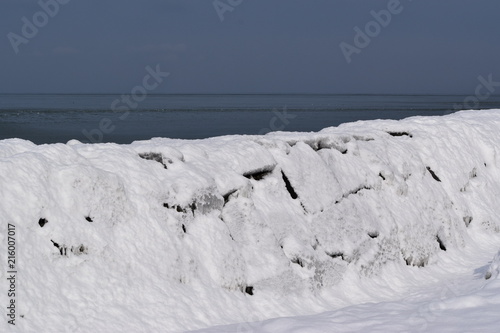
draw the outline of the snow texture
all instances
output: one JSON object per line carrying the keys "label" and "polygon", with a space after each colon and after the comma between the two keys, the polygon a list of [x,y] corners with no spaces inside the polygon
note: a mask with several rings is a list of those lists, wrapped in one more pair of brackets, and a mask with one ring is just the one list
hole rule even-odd
{"label": "snow texture", "polygon": [[[23,332],[173,332],[287,316],[306,315],[353,305],[344,311],[326,315],[328,322],[355,319],[357,311],[373,311],[389,321],[391,311],[414,311],[418,300],[402,309],[388,300],[407,289],[407,278],[438,267],[447,257],[459,261],[465,250],[488,242],[485,252],[499,247],[500,185],[500,110],[461,112],[443,117],[414,117],[399,121],[385,120],[350,123],[313,133],[270,133],[264,136],[228,136],[194,141],[157,138],[128,145],[67,143],[38,146],[20,139],[0,140],[0,253],[7,253],[7,223],[16,225],[18,274],[17,318],[16,329]],[[438,310],[485,306],[481,298],[473,295],[459,303],[430,304]],[[262,332],[314,332],[292,328],[297,318],[286,323],[271,321]],[[480,281],[493,281],[499,274],[499,254]],[[387,279],[391,281],[362,289],[362,284]],[[6,293],[0,292],[0,304],[7,304]],[[354,304],[389,301],[379,306]],[[0,277],[7,289],[5,268],[0,273]],[[380,285],[388,289],[380,293]]]}

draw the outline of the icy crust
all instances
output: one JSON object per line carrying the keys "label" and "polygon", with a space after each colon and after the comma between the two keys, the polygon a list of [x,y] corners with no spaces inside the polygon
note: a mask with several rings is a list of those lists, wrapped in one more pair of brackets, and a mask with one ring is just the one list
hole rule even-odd
{"label": "icy crust", "polygon": [[[18,312],[24,316],[19,322],[26,331],[110,331],[180,331],[224,323],[254,320],[253,314],[260,313],[259,320],[301,312],[304,298],[311,310],[325,309],[320,296],[337,285],[348,274],[366,278],[376,276],[389,262],[407,269],[432,265],[437,254],[452,248],[462,248],[469,240],[469,232],[500,233],[500,175],[499,170],[500,110],[462,112],[444,117],[417,117],[399,121],[376,121],[352,123],[314,133],[273,133],[263,136],[231,136],[193,141],[154,139],[126,145],[105,144],[87,145],[74,141],[64,144],[37,146],[22,140],[0,140],[0,177],[1,251],[5,254],[7,222],[16,225],[19,245],[18,256],[23,274]],[[6,296],[2,293],[1,304],[6,304]]]}

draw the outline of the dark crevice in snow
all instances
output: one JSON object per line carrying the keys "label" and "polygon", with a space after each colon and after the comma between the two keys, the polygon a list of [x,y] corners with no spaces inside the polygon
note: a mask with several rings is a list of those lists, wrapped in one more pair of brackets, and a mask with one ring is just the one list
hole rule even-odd
{"label": "dark crevice in snow", "polygon": [[466,227],[470,227],[469,226],[473,219],[474,218],[470,216],[467,216],[463,217],[463,220],[466,226]]}
{"label": "dark crevice in snow", "polygon": [[245,289],[245,293],[251,295],[253,295],[253,291],[254,287],[252,286],[246,286]]}
{"label": "dark crevice in snow", "polygon": [[193,215],[194,215],[194,213],[197,208],[197,206],[195,202],[194,202],[190,204],[189,207],[190,208]]}
{"label": "dark crevice in snow", "polygon": [[[87,247],[82,244],[77,246],[72,246],[70,249],[71,253],[75,254],[76,255],[87,254],[88,250]],[[67,251],[68,247],[65,245],[61,245],[51,240],[52,244],[53,242],[54,247],[58,248],[59,252],[61,256],[67,256]]]}
{"label": "dark crevice in snow", "polygon": [[407,136],[411,138],[414,136],[408,132],[403,131],[401,132],[386,132],[390,135],[394,137],[396,137]]}
{"label": "dark crevice in snow", "polygon": [[93,222],[93,219],[89,216],[87,216],[85,217],[86,221],[91,222]]}
{"label": "dark crevice in snow", "polygon": [[359,188],[354,190],[343,197],[346,197],[352,194],[356,194],[362,190],[371,190],[371,187],[365,186],[361,186],[363,187],[359,187]]}
{"label": "dark crevice in snow", "polygon": [[237,191],[235,188],[234,190],[233,190],[229,192],[224,195],[223,196],[224,201],[224,205],[228,203],[229,200],[231,195]]}
{"label": "dark crevice in snow", "polygon": [[446,248],[443,242],[439,236],[440,235],[436,235],[436,241],[438,242],[439,246],[442,251],[446,251]]}
{"label": "dark crevice in snow", "polygon": [[301,258],[297,257],[292,259],[291,258],[291,262],[295,264],[297,264],[302,267],[304,267],[305,266]]}
{"label": "dark crevice in snow", "polygon": [[380,234],[376,231],[372,232],[369,232],[368,235],[370,238],[374,239],[378,237],[379,235]]}
{"label": "dark crevice in snow", "polygon": [[243,176],[249,179],[253,179],[258,181],[263,179],[265,177],[273,172],[274,168],[274,166],[271,166],[273,167],[261,169],[245,173]]}
{"label": "dark crevice in snow", "polygon": [[[362,190],[371,190],[372,188],[368,186],[364,185],[366,186],[362,186],[344,194],[343,195],[343,199],[345,199],[351,195],[357,194]],[[337,204],[341,202],[341,200],[338,200],[334,203]]]}
{"label": "dark crevice in snow", "polygon": [[382,175],[381,171],[378,175],[381,179],[382,177],[382,180],[386,180],[386,178]]}
{"label": "dark crevice in snow", "polygon": [[44,227],[44,225],[48,223],[48,220],[44,218],[40,218],[38,222],[38,223],[40,227]]}
{"label": "dark crevice in snow", "polygon": [[[164,159],[162,154],[160,153],[148,152],[150,153],[140,153],[139,155],[142,159],[151,160],[155,161],[163,165],[164,168],[167,169],[167,165],[164,163]],[[171,163],[173,162],[169,160],[168,162]]]}
{"label": "dark crevice in snow", "polygon": [[334,259],[339,258],[345,261],[348,261],[344,254],[345,253],[339,252],[332,253],[326,252],[325,252],[328,256]]}
{"label": "dark crevice in snow", "polygon": [[182,224],[182,229],[185,234],[187,232],[186,228],[184,224]]}
{"label": "dark crevice in snow", "polygon": [[329,149],[334,149],[338,151],[342,154],[347,154],[348,150],[346,148],[334,147],[321,147],[321,148],[314,150],[318,152],[319,151]]}
{"label": "dark crevice in snow", "polygon": [[67,254],[67,250],[66,246],[62,245],[60,245],[52,240],[51,241],[56,248],[58,248],[61,255],[65,255]]}
{"label": "dark crevice in snow", "polygon": [[245,293],[251,296],[253,296],[254,291],[254,287],[252,286],[243,285],[239,285],[238,288],[241,292]]}
{"label": "dark crevice in snow", "polygon": [[298,195],[296,193],[289,180],[283,171],[282,172],[282,177],[285,183],[286,187],[287,190],[292,198],[293,199],[297,199],[298,197]]}
{"label": "dark crevice in snow", "polygon": [[172,206],[167,203],[163,203],[163,207],[170,209],[172,209],[176,211],[177,212],[186,214],[187,213],[187,209],[183,208],[179,205],[174,205]]}
{"label": "dark crevice in snow", "polygon": [[439,182],[441,182],[440,178],[436,175],[434,171],[428,166],[426,168],[429,172],[433,178],[435,180]]}

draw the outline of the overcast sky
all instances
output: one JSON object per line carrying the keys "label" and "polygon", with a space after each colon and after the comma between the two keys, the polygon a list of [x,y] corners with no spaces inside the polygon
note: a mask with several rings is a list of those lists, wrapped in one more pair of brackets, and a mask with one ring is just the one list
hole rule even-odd
{"label": "overcast sky", "polygon": [[[211,0],[64,0],[54,17],[44,14],[38,1],[18,0],[0,0],[0,76],[0,93],[99,93],[130,92],[131,88],[141,83],[146,73],[146,66],[156,67],[171,74],[153,93],[443,93],[472,94],[478,83],[477,77],[492,74],[493,79],[500,81],[500,31],[498,24],[500,0],[401,0],[399,6],[392,0],[219,0],[219,14]],[[391,18],[381,15],[382,24],[376,22],[370,11],[392,10]],[[370,41],[358,36],[356,48],[356,26],[364,34],[369,26]],[[351,51],[349,64],[340,46],[342,42]],[[27,22],[39,24],[35,33],[25,26]],[[40,0],[49,3],[57,0]]]}

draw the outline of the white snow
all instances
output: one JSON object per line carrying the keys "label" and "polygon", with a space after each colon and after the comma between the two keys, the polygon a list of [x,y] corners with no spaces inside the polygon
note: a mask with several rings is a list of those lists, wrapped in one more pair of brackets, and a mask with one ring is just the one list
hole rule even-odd
{"label": "white snow", "polygon": [[17,262],[16,327],[1,321],[8,329],[23,332],[175,332],[202,329],[198,332],[283,332],[498,331],[500,305],[500,201],[500,110],[465,111],[442,117],[414,117],[399,121],[385,120],[350,123],[313,133],[270,133],[264,136],[228,136],[194,141],[157,138],[128,145],[104,144],[85,145],[73,140],[66,144],[40,145],[17,139],[0,141],[0,251],[2,258],[0,304],[7,305],[7,224],[16,225]]}

